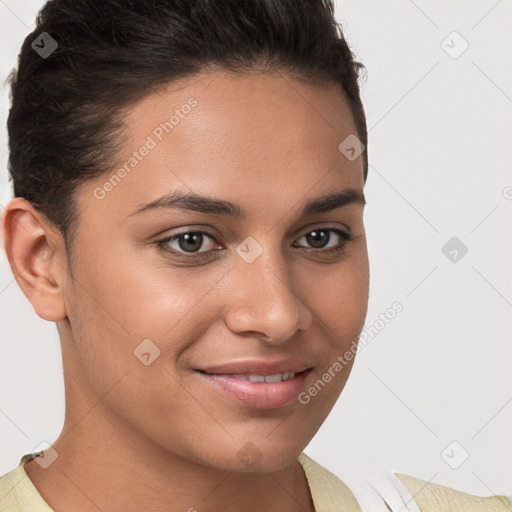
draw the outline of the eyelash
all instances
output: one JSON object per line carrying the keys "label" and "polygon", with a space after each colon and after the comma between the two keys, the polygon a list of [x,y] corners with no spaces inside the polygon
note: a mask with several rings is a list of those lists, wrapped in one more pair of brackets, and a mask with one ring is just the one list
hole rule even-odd
{"label": "eyelash", "polygon": [[[189,234],[199,234],[207,236],[216,242],[216,241],[213,235],[205,231],[187,231],[166,238],[154,243],[158,248],[177,256],[180,259],[187,261],[193,261],[206,258],[207,253],[214,251],[208,251],[192,253],[186,253],[170,250],[167,244],[172,241],[178,240],[182,236]],[[317,231],[335,232],[340,238],[340,242],[336,247],[325,250],[321,249],[310,249],[314,252],[319,252],[324,254],[333,255],[338,254],[343,252],[348,242],[352,240],[352,234],[337,228],[320,227],[308,232],[300,238]],[[189,254],[186,256],[183,254]]]}

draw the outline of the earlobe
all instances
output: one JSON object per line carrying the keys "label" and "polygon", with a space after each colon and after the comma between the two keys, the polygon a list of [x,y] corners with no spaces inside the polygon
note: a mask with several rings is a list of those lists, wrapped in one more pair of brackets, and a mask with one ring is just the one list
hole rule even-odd
{"label": "earlobe", "polygon": [[[55,322],[67,317],[64,299],[62,292],[63,278],[66,272],[65,267],[61,267],[61,247],[58,242],[59,234],[45,222],[43,215],[36,211],[30,203],[23,198],[14,198],[8,204],[2,216],[2,232],[3,244],[11,269],[18,284],[32,305],[37,315],[46,320]],[[63,270],[56,273],[57,268]]]}

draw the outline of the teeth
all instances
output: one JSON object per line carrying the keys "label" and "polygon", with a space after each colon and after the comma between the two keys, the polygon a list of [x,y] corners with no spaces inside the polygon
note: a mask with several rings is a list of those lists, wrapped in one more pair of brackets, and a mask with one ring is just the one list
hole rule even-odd
{"label": "teeth", "polygon": [[257,383],[268,382],[279,382],[283,381],[288,380],[295,377],[295,372],[285,372],[277,374],[268,376],[254,375],[241,375],[239,374],[235,375],[231,375],[230,377],[243,380],[247,380],[251,382]]}

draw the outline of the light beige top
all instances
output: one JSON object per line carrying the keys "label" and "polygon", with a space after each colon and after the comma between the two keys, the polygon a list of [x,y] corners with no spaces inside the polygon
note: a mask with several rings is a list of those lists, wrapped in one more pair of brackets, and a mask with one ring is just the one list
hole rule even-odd
{"label": "light beige top", "polygon": [[[396,505],[395,497],[402,500],[401,512],[415,511],[428,512],[512,512],[512,501],[504,496],[477,497],[409,476],[396,474],[401,483],[388,491],[384,489],[386,500],[380,499],[381,506],[376,505],[368,508],[368,512],[376,512],[380,509],[394,512]],[[316,512],[365,512],[351,490],[335,475],[303,453],[297,458],[304,470],[308,481]],[[25,472],[24,465],[37,454],[27,454],[22,457],[19,466],[0,478],[0,512],[54,512],[43,499]],[[402,483],[406,486],[402,488],[410,498],[406,499],[402,491],[396,491]]]}

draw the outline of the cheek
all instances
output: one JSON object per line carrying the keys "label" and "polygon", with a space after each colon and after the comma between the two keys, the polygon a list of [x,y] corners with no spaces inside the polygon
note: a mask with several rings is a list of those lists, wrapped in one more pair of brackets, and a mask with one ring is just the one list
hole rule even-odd
{"label": "cheek", "polygon": [[83,265],[77,271],[75,291],[76,295],[76,305],[70,317],[78,347],[90,380],[98,393],[104,392],[130,369],[147,370],[134,353],[144,340],[150,340],[155,346],[154,351],[162,356],[158,362],[164,361],[166,365],[172,364],[193,340],[199,338],[213,320],[205,309],[205,305],[212,302],[210,293],[219,281],[219,273],[201,271],[199,267],[194,270],[176,267],[161,261],[149,263],[122,256],[103,258],[99,255],[88,254],[83,256],[82,261],[95,261],[94,269]]}
{"label": "cheek", "polygon": [[[177,326],[181,320],[196,307],[205,293],[215,285],[215,279],[211,278],[211,282],[204,280],[200,273],[173,266],[161,260],[155,262],[148,258],[144,259],[142,252],[140,257],[135,257],[131,254],[122,254],[97,264],[94,272],[90,272],[82,279],[87,282],[89,295],[96,300],[88,301],[88,306],[96,310],[102,309],[108,315],[98,315],[102,322],[113,323],[116,330],[124,333],[124,337],[133,342],[151,337],[160,338]],[[152,250],[147,248],[148,253]]]}
{"label": "cheek", "polygon": [[229,268],[218,264],[213,271],[210,265],[184,267],[172,262],[154,248],[145,248],[135,253],[128,253],[125,258],[120,258],[125,263],[110,267],[110,280],[108,290],[102,284],[102,293],[109,295],[116,294],[114,309],[123,320],[125,325],[136,339],[152,338],[163,340],[173,337],[173,331],[180,331],[183,319],[197,316],[200,323],[204,318],[196,312],[201,309],[203,299],[209,295],[219,283],[223,275],[229,272]]}
{"label": "cheek", "polygon": [[[192,420],[201,425],[200,407],[192,408],[187,403],[191,398],[184,390],[174,368],[175,360],[197,333],[197,325],[190,314],[185,314],[198,302],[188,298],[195,293],[185,286],[176,291],[172,281],[154,280],[146,273],[134,273],[120,265],[115,267],[102,266],[102,272],[82,273],[76,278],[82,283],[87,281],[87,291],[77,284],[76,304],[70,317],[79,358],[87,380],[87,384],[103,404],[131,423],[162,441],[183,421],[190,430]],[[144,365],[142,353],[135,354],[142,341],[150,339],[154,344],[144,350],[149,352],[150,364]],[[176,411],[185,410],[190,414],[186,417],[176,417]]]}
{"label": "cheek", "polygon": [[318,274],[313,280],[305,285],[307,289],[308,304],[317,318],[322,329],[327,330],[330,341],[342,347],[356,337],[363,328],[368,306],[368,297],[369,275],[367,261],[363,256],[361,258],[352,260]]}

